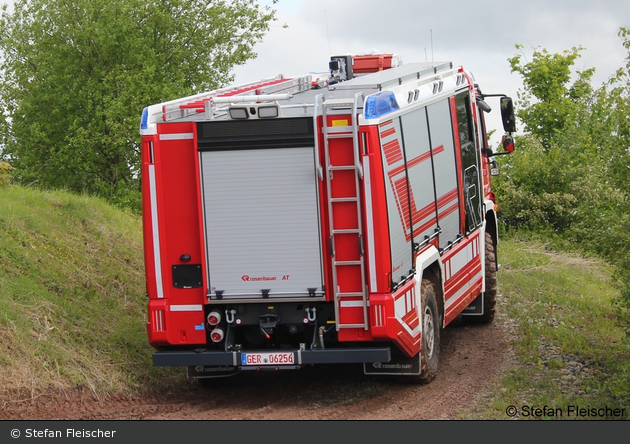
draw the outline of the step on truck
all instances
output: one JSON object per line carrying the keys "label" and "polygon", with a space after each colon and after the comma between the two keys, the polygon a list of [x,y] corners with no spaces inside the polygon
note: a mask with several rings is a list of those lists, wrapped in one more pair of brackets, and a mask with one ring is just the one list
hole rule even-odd
{"label": "step on truck", "polygon": [[[147,329],[155,366],[181,366],[202,382],[248,370],[283,370],[323,364],[361,363],[365,374],[399,375],[423,383],[433,380],[437,371],[441,329],[462,315],[479,322],[493,321],[497,283],[497,207],[491,185],[495,156],[513,151],[514,113],[511,99],[501,94],[483,94],[470,72],[449,62],[403,64],[396,54],[332,56],[327,70],[295,77],[278,76],[145,107],[141,119],[143,222],[148,318]],[[488,145],[484,115],[492,110],[485,98],[498,96],[505,134],[502,149],[495,153]]]}

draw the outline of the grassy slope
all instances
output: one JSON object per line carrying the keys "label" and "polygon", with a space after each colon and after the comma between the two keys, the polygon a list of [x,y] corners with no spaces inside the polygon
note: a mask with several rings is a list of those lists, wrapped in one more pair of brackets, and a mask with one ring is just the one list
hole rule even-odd
{"label": "grassy slope", "polygon": [[[120,211],[97,199],[60,192],[43,192],[27,188],[0,186],[0,399],[34,394],[49,389],[61,392],[75,388],[89,389],[98,395],[119,391],[137,392],[149,387],[167,386],[182,378],[181,370],[156,368],[151,365],[152,348],[147,343],[145,327],[146,317],[140,218]],[[508,325],[519,365],[517,370],[508,373],[466,418],[475,419],[506,419],[506,405],[563,407],[570,405],[623,407],[619,377],[628,358],[628,349],[617,326],[611,302],[615,294],[609,270],[603,263],[548,251],[540,244],[506,239],[499,244],[499,260],[502,266],[499,276],[500,289],[498,319]]]}
{"label": "grassy slope", "polygon": [[[569,406],[579,406],[583,408],[625,408],[625,416],[611,416],[607,419],[630,419],[630,400],[624,398],[624,374],[630,354],[623,332],[616,323],[613,300],[619,291],[613,285],[612,270],[602,261],[547,250],[543,244],[530,241],[522,242],[512,239],[499,243],[499,261],[503,267],[499,273],[500,293],[498,300],[500,314],[499,319],[507,323],[511,342],[516,353],[518,368],[508,373],[494,385],[491,394],[481,401],[481,405],[464,418],[471,419],[509,419],[505,409],[511,405],[517,407],[517,417],[524,419],[570,419],[577,419],[573,413],[570,417]],[[546,411],[538,417],[532,413],[535,408]],[[578,419],[605,419],[596,415]]]}
{"label": "grassy slope", "polygon": [[80,387],[99,393],[121,390],[130,391],[140,388],[151,376],[151,350],[146,341],[145,321],[146,317],[142,251],[141,225],[139,218],[120,211],[98,199],[61,192],[44,192],[26,188],[6,186],[0,189],[0,395],[18,392],[37,392],[44,389],[63,390]]}

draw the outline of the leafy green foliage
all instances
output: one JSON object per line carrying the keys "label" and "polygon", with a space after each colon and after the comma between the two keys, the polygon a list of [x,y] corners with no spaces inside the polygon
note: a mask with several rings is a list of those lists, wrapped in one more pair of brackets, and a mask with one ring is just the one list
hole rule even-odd
{"label": "leafy green foliage", "polygon": [[509,162],[502,165],[502,174],[495,184],[495,191],[501,196],[500,217],[509,226],[515,228],[527,228],[531,230],[549,230],[553,232],[569,229],[578,205],[578,198],[573,187],[580,179],[576,171],[565,168],[566,155],[561,150],[553,149],[545,151],[538,138],[531,136],[518,137],[519,149],[510,156]]}
{"label": "leafy green foliage", "polygon": [[[524,228],[549,235],[576,248],[598,253],[616,268],[615,276],[620,287],[620,294],[616,301],[618,320],[630,337],[630,167],[630,60],[630,29],[621,28],[619,34],[628,53],[625,63],[606,83],[595,89],[589,85],[594,69],[573,73],[571,69],[581,47],[560,54],[551,55],[545,50],[534,52],[531,63],[522,64],[520,55],[509,60],[513,71],[523,75],[524,89],[518,94],[521,99],[517,115],[523,122],[528,134],[519,138],[520,151],[509,157],[499,159],[504,173],[495,183],[501,204],[500,216],[509,229]],[[630,390],[630,378],[626,383],[628,394]]]}
{"label": "leafy green foliage", "polygon": [[[539,137],[545,149],[549,149],[556,134],[570,128],[574,122],[577,114],[582,106],[584,99],[588,97],[592,91],[590,82],[595,70],[594,68],[576,72],[577,79],[570,85],[572,75],[571,68],[579,56],[579,51],[584,48],[573,47],[570,51],[566,51],[562,54],[549,54],[546,49],[533,51],[532,61],[522,64],[522,58],[519,54],[509,59],[512,72],[518,72],[523,78],[524,90],[519,93],[519,98],[522,103],[517,115],[523,122],[527,131]],[[516,48],[523,48],[519,44]]]}
{"label": "leafy green foliage", "polygon": [[[502,196],[501,217],[510,228],[521,228],[563,235],[569,233],[584,220],[589,220],[589,216],[582,209],[600,206],[602,196],[610,195],[613,190],[604,183],[594,178],[605,172],[589,129],[593,91],[589,83],[594,69],[573,73],[571,69],[582,48],[574,48],[561,54],[550,54],[545,50],[534,50],[531,62],[521,63],[522,57],[517,55],[509,60],[512,70],[522,75],[524,87],[520,92],[517,113],[527,133],[516,140],[519,150],[511,155],[498,159],[504,173],[495,181],[497,193]],[[571,78],[578,78],[572,84]]]}
{"label": "leafy green foliage", "polygon": [[0,161],[0,186],[5,185],[9,183],[11,178],[11,173],[12,167],[9,163],[4,161]]}
{"label": "leafy green foliage", "polygon": [[0,104],[7,113],[7,118],[1,122],[4,135],[4,154],[16,168],[15,177],[22,183],[94,193],[124,205],[137,205],[139,185],[139,119],[144,106],[224,85],[232,81],[231,68],[255,57],[252,47],[266,32],[276,13],[269,8],[259,6],[255,0],[211,1],[179,0],[15,0],[13,13],[4,7],[0,23],[0,51],[4,54],[1,65]]}
{"label": "leafy green foliage", "polygon": [[[627,117],[629,87],[627,69],[620,69],[607,84],[596,90],[588,84],[594,69],[572,73],[571,68],[579,53],[578,47],[559,55],[551,55],[546,50],[534,51],[532,61],[522,65],[520,55],[510,59],[512,69],[524,76],[524,90],[518,93],[523,100],[519,103],[518,115],[529,133],[518,139],[519,150],[511,156],[499,158],[503,173],[495,182],[498,194],[502,195],[501,217],[508,227],[547,231],[577,242],[583,246],[611,257],[613,248],[606,252],[609,241],[622,235],[615,229],[628,213],[629,182],[628,177],[629,146],[626,134],[630,134],[630,127]],[[622,29],[620,35],[628,37],[628,33]],[[571,77],[578,79],[570,85]]]}

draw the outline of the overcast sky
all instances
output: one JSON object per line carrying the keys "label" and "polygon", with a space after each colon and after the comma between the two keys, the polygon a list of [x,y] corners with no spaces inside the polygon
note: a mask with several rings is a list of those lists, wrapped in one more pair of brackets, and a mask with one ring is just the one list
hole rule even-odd
{"label": "overcast sky", "polygon": [[475,0],[280,0],[275,6],[278,19],[262,42],[255,47],[258,58],[234,70],[237,84],[282,74],[289,76],[327,70],[330,55],[364,53],[376,49],[381,52],[398,54],[405,63],[432,61],[450,61],[471,71],[485,93],[506,93],[514,98],[522,83],[519,75],[511,73],[507,59],[521,53],[514,45],[523,44],[522,54],[529,60],[534,47],[545,48],[551,53],[559,53],[574,46],[585,47],[575,65],[577,69],[598,68],[593,83],[598,86],[623,65],[627,52],[617,34],[620,27],[630,27],[630,0]]}
{"label": "overcast sky", "polygon": [[[367,53],[375,49],[381,52],[398,54],[405,63],[432,61],[450,61],[471,71],[485,93],[504,93],[515,97],[522,84],[520,76],[511,73],[507,59],[519,53],[530,60],[533,48],[545,48],[551,53],[558,53],[576,46],[585,47],[575,65],[577,69],[597,67],[593,85],[598,86],[623,65],[627,54],[618,35],[619,27],[630,27],[630,0],[363,0],[281,0],[273,6],[277,11],[278,19],[262,42],[256,46],[257,59],[235,68],[236,83],[242,83],[282,74],[289,77],[328,69],[330,55]],[[498,129],[500,120],[497,112],[492,112],[490,125]],[[516,43],[524,46],[522,53],[515,48]],[[271,0],[258,0],[262,4],[272,4]],[[11,5],[11,0],[0,1]]]}

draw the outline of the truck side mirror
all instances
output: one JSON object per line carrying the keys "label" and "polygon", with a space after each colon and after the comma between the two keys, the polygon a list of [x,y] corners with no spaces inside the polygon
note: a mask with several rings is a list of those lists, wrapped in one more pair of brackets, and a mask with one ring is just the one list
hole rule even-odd
{"label": "truck side mirror", "polygon": [[516,132],[514,111],[513,102],[511,98],[506,96],[500,98],[500,102],[501,114],[504,128],[505,132],[510,133],[510,134]]}
{"label": "truck side mirror", "polygon": [[502,137],[502,144],[505,151],[506,152],[510,153],[514,151],[514,141],[511,135],[505,135],[503,136]]}

